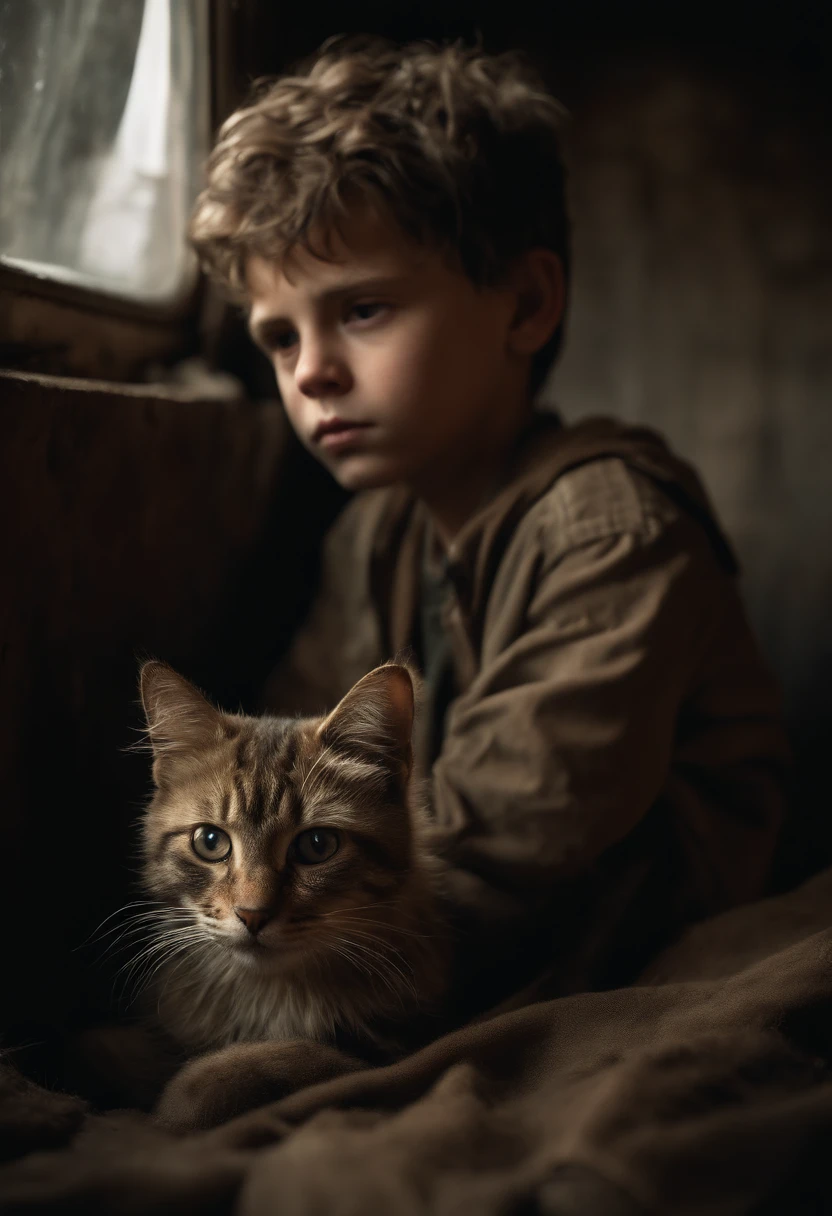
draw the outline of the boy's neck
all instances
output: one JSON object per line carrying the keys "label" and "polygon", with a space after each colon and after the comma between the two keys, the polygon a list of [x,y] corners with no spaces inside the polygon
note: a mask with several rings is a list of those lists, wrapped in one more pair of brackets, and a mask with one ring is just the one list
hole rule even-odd
{"label": "boy's neck", "polygon": [[500,430],[487,445],[480,445],[474,452],[443,467],[437,466],[430,477],[420,485],[411,487],[425,505],[432,519],[437,538],[446,551],[450,549],[457,535],[468,521],[486,506],[503,484],[521,438],[534,420],[534,412],[530,403],[513,424]]}

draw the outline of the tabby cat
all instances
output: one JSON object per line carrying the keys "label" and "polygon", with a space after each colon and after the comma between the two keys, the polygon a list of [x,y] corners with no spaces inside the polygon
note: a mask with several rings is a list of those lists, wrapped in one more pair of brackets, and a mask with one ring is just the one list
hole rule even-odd
{"label": "tabby cat", "polygon": [[152,1004],[167,1035],[194,1059],[166,1086],[156,1111],[167,1123],[185,1127],[206,1126],[298,1086],[399,1053],[415,1025],[439,1011],[448,986],[449,950],[441,908],[441,872],[424,845],[421,819],[411,791],[414,691],[408,668],[391,662],[367,674],[327,716],[313,719],[257,718],[217,711],[191,684],[162,662],[150,661],[141,670],[141,691],[154,758],[155,793],[143,822],[143,883],[160,908],[156,931],[158,951],[168,959],[155,973]]}

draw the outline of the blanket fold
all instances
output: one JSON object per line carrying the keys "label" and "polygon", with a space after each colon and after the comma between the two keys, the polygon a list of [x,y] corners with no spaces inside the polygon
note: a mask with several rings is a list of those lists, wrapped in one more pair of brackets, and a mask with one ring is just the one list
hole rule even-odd
{"label": "blanket fold", "polygon": [[20,1158],[0,1168],[0,1212],[177,1213],[302,1216],[375,1214],[477,1216],[648,1216],[655,1213],[720,1216],[832,1211],[832,1181],[824,1164],[832,1121],[832,870],[787,895],[742,908],[699,926],[653,964],[636,987],[546,1000],[546,976],[522,1005],[465,1027],[395,1064],[333,1079],[252,1111],[212,1131],[177,1137],[138,1112],[90,1113],[74,1098],[40,1092],[44,1110],[38,1124],[38,1094],[7,1066],[0,1098],[0,1140],[6,1157]]}

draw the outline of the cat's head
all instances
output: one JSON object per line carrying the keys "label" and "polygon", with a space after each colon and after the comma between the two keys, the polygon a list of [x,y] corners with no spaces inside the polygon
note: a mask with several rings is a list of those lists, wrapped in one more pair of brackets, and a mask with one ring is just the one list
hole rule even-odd
{"label": "cat's head", "polygon": [[243,965],[271,971],[296,968],[307,960],[352,949],[348,943],[385,926],[412,881],[418,858],[409,798],[414,691],[408,668],[394,663],[379,667],[360,680],[329,715],[319,718],[250,717],[216,710],[190,683],[162,662],[150,661],[141,670],[141,692],[153,754],[156,791],[144,817],[144,886],[183,926],[183,940],[212,944]]}

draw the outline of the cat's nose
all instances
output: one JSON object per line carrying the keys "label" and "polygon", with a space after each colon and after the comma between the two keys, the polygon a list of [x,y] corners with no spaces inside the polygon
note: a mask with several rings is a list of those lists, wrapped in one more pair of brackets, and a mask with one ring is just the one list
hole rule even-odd
{"label": "cat's nose", "polygon": [[255,936],[266,923],[272,918],[273,910],[269,908],[251,908],[235,907],[234,910],[237,917],[246,927],[249,933]]}

